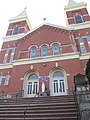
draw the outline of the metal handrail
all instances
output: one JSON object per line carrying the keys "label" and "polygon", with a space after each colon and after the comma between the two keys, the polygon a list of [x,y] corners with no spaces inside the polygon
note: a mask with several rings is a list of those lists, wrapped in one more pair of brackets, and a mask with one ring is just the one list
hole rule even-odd
{"label": "metal handrail", "polygon": [[16,94],[16,98],[15,103],[17,103],[17,100],[18,96],[21,97],[23,92],[25,91],[23,90],[22,90]]}
{"label": "metal handrail", "polygon": [[18,92],[6,93],[8,94],[2,93],[0,95],[0,99],[6,100],[10,99],[14,99],[15,101],[15,103],[17,103],[17,99],[18,97],[22,97],[23,90],[22,90]]}
{"label": "metal handrail", "polygon": [[77,98],[77,92],[76,94],[75,90],[73,90],[73,95],[75,104],[77,116],[77,120],[81,120],[81,116],[79,106]]}
{"label": "metal handrail", "polygon": [[30,102],[27,106],[24,111],[24,120],[25,120],[26,114],[27,111],[29,106],[30,106],[31,102],[33,102],[33,101],[36,97],[38,95],[39,97],[39,93],[37,93],[32,99],[32,101],[30,101]]}

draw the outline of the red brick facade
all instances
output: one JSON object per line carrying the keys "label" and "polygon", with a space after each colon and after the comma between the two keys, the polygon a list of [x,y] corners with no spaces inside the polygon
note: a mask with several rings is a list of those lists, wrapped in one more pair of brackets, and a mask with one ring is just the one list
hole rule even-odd
{"label": "red brick facade", "polygon": [[[5,92],[3,93],[17,92],[21,92],[19,91],[24,90],[25,87],[24,82],[26,85],[25,81],[26,80],[29,73],[31,74],[34,73],[38,75],[39,87],[38,92],[42,91],[42,82],[44,82],[46,91],[47,90],[51,91],[53,86],[52,85],[54,71],[61,71],[63,74],[65,83],[66,91],[70,90],[73,88],[74,84],[74,76],[79,73],[84,74],[85,70],[85,67],[89,57],[90,53],[90,44],[89,39],[88,41],[86,37],[90,35],[90,28],[71,29],[69,28],[61,27],[50,24],[46,24],[46,23],[40,26],[36,29],[31,31],[26,20],[25,20],[17,22],[11,23],[10,22],[7,32],[5,40],[3,43],[2,48],[0,54],[0,75],[2,75],[3,76],[1,82],[0,88],[0,92],[1,94],[3,90]],[[73,20],[74,15],[78,12],[82,17],[83,15],[84,22],[89,21],[90,21],[90,17],[89,16],[86,8],[82,8],[82,9],[70,11],[66,12],[69,25],[70,24],[75,24]],[[58,43],[59,47],[58,54],[56,55],[53,54],[53,45]],[[11,33],[15,26],[19,26],[19,30],[18,34],[15,34],[16,38]],[[29,57],[31,56],[31,49],[33,46],[36,47],[36,56],[33,58]],[[47,54],[46,56],[42,56],[42,47],[43,45],[47,45]],[[6,79],[6,75],[10,74],[10,79],[8,84],[6,85],[4,84]],[[80,44],[79,37],[81,36],[83,41]],[[8,39],[7,36],[12,37],[12,40]],[[10,61],[11,57],[13,57],[13,61],[11,63]],[[24,33],[21,37],[17,37],[21,34],[20,33]],[[7,58],[4,64],[3,62],[5,57]],[[7,48],[10,48],[9,49],[8,53],[6,53]],[[13,53],[12,51],[15,46],[15,50]],[[53,85],[57,85],[55,82]],[[29,81],[27,84],[31,83]],[[39,78],[43,77],[43,79]],[[84,15],[88,14],[87,15],[87,16]],[[84,48],[81,47],[84,46]],[[67,92],[65,93],[68,94]]]}

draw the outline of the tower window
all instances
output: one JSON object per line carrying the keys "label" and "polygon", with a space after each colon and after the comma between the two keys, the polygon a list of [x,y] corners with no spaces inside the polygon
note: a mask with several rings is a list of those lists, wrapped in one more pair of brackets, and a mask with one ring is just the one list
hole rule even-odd
{"label": "tower window", "polygon": [[13,29],[13,33],[11,34],[15,35],[18,34],[19,30],[19,27],[17,26]]}
{"label": "tower window", "polygon": [[76,24],[84,22],[83,21],[82,16],[78,14],[79,15],[75,15],[74,17],[75,21]]}

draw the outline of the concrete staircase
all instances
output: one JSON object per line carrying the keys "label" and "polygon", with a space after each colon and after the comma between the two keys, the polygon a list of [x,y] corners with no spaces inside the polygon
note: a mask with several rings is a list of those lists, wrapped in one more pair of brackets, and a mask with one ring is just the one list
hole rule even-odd
{"label": "concrete staircase", "polygon": [[72,95],[68,95],[64,96],[52,96],[44,97],[28,98],[18,98],[17,100],[17,104],[15,99],[0,99],[0,120],[77,120],[76,109],[73,97]]}

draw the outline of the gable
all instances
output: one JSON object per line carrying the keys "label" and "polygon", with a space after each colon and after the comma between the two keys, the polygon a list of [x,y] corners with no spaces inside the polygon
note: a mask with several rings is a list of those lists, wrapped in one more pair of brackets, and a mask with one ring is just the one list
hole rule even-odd
{"label": "gable", "polygon": [[49,45],[53,42],[60,42],[60,44],[69,44],[70,43],[69,38],[69,33],[70,31],[68,29],[64,28],[59,28],[55,26],[45,25],[45,24],[36,29],[31,32],[30,32],[24,36],[22,37],[20,41],[23,41],[19,44],[25,44],[23,45],[27,47],[30,46],[35,45],[39,46],[43,44],[49,44]]}

